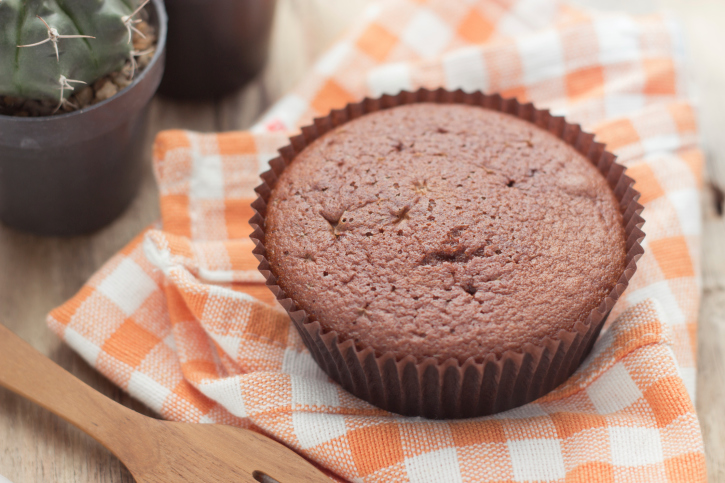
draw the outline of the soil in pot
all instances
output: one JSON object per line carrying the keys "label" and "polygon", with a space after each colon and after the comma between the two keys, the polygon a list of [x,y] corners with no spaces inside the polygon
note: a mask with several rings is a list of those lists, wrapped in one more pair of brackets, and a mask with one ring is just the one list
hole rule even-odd
{"label": "soil in pot", "polygon": [[[147,25],[133,24],[154,34],[148,40],[156,42],[156,51],[135,57],[136,71],[131,81],[124,69],[96,82],[86,90],[80,89],[70,101],[77,105],[77,109],[64,103],[55,115],[41,115],[57,108],[59,103],[39,103],[10,101],[10,106],[0,97],[0,103],[6,110],[0,117],[0,220],[7,225],[21,230],[43,235],[68,236],[90,233],[108,224],[124,211],[136,195],[144,169],[149,103],[160,82],[163,72],[166,31],[166,14],[162,0],[152,0],[145,9],[148,14]],[[6,115],[10,108],[18,115]]]}
{"label": "soil in pot", "polygon": [[8,96],[2,96],[0,104],[0,115],[23,117],[43,117],[73,112],[109,99],[133,83],[134,77],[140,74],[149,64],[156,52],[157,38],[156,29],[147,22],[147,12],[143,10],[139,12],[140,22],[135,24],[132,32],[133,58],[128,61],[120,71],[109,74],[101,78],[91,85],[82,87],[76,87],[73,94],[62,102],[51,100],[24,99]]}

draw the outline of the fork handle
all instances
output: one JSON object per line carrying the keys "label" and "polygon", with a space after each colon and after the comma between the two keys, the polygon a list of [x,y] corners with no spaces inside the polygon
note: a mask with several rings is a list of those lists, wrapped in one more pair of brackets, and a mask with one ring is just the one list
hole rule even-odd
{"label": "fork handle", "polygon": [[139,414],[106,397],[90,387],[40,353],[4,326],[0,325],[0,385],[35,403],[77,427],[99,442],[117,456],[124,451],[118,440],[118,428],[128,424],[137,427],[152,425],[156,421]]}

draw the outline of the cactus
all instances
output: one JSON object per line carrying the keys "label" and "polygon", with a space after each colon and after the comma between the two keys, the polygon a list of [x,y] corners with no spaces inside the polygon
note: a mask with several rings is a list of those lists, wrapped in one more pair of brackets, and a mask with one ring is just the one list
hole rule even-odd
{"label": "cactus", "polygon": [[138,21],[135,17],[146,3],[137,7],[136,0],[0,0],[0,96],[9,96],[22,99],[57,100],[61,106],[74,88],[74,84],[90,84],[108,74],[121,70],[128,61],[135,66],[133,46],[131,42],[132,31],[138,32],[134,26]]}

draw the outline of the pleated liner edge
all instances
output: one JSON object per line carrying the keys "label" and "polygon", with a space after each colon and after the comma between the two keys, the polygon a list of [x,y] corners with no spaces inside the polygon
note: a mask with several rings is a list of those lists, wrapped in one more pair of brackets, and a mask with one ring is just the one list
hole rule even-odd
{"label": "pleated liner edge", "polygon": [[[644,221],[640,214],[643,208],[638,202],[639,194],[633,187],[634,181],[624,174],[625,168],[616,162],[616,156],[606,150],[604,145],[594,141],[594,135],[583,132],[581,128],[534,106],[496,95],[458,91],[420,89],[349,104],[301,129],[301,134],[290,139],[290,144],[279,150],[280,156],[270,161],[271,169],[261,175],[263,183],[255,189],[259,197],[252,205],[256,215],[249,221],[255,231],[250,235],[256,246],[254,253],[260,263],[259,268],[269,287],[286,310],[314,358],[326,373],[352,394],[390,412],[436,419],[452,419],[489,415],[517,407],[537,399],[563,383],[579,366],[590,351],[608,315],[636,270],[636,263],[644,252],[641,243],[645,235],[641,229]],[[279,176],[305,147],[332,129],[365,114],[402,105],[421,102],[452,103],[478,106],[516,116],[552,133],[571,145],[592,162],[606,179],[620,204],[627,241],[626,267],[608,297],[592,312],[584,323],[580,322],[570,331],[560,330],[556,337],[546,337],[540,345],[526,344],[518,351],[507,351],[499,357],[491,354],[461,362],[454,358],[441,362],[433,358],[418,360],[412,356],[397,358],[391,353],[378,353],[371,347],[346,339],[333,330],[326,330],[295,304],[277,284],[266,257],[264,225],[267,203]]]}

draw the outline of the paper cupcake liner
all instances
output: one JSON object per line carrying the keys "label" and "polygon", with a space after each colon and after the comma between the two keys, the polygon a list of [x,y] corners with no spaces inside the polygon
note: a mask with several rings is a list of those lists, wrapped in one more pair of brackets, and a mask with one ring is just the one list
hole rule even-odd
{"label": "paper cupcake liner", "polygon": [[[257,214],[249,221],[255,230],[250,237],[256,245],[253,253],[260,261],[259,269],[266,279],[269,287],[286,310],[318,364],[345,389],[358,397],[388,411],[405,415],[432,418],[462,418],[488,415],[517,407],[539,398],[565,381],[577,368],[590,351],[608,315],[636,270],[636,263],[643,253],[641,242],[644,237],[641,227],[644,221],[640,215],[643,208],[638,202],[639,194],[633,187],[634,181],[624,174],[625,168],[616,162],[616,157],[581,128],[530,104],[521,104],[515,99],[504,99],[499,95],[421,89],[415,92],[402,92],[398,95],[364,100],[334,111],[302,129],[302,134],[291,138],[289,145],[279,150],[280,156],[270,162],[271,169],[261,175],[263,182],[256,190],[259,198],[251,205]],[[346,339],[335,331],[325,329],[296,304],[279,286],[266,258],[265,239],[265,218],[268,200],[281,173],[305,147],[335,127],[366,114],[406,104],[421,102],[468,104],[510,114],[547,130],[571,145],[592,162],[604,176],[619,202],[626,234],[626,267],[609,295],[583,322],[578,322],[571,331],[562,330],[554,337],[547,337],[539,344],[526,344],[519,350],[508,350],[498,357],[493,352],[461,362],[453,357],[442,362],[433,358],[417,359],[411,355],[401,358],[389,352],[379,353],[369,346]]]}

